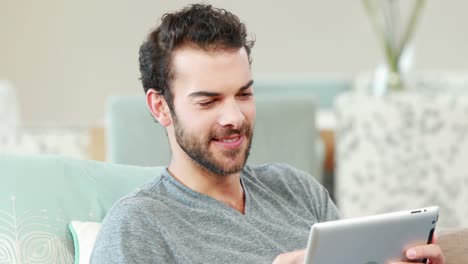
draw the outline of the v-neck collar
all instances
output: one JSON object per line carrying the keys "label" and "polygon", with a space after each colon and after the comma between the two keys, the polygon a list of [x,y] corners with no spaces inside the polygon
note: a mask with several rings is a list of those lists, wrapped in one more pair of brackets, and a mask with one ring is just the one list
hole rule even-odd
{"label": "v-neck collar", "polygon": [[231,211],[232,213],[237,215],[246,217],[250,216],[251,212],[251,198],[249,190],[248,192],[248,187],[245,183],[245,175],[244,170],[241,171],[240,176],[240,180],[244,195],[244,215],[239,211],[216,199],[212,197],[202,193],[193,190],[189,188],[180,182],[171,175],[168,171],[166,167],[163,171],[163,177],[167,179],[170,183],[174,185],[183,192],[198,199],[199,200],[205,202],[209,205],[211,204],[223,208],[227,211]]}

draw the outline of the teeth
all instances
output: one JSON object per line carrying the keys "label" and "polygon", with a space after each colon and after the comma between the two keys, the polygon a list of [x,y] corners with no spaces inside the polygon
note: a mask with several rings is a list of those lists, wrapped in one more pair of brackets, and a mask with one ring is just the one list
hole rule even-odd
{"label": "teeth", "polygon": [[239,139],[237,138],[237,136],[236,138],[226,139],[222,139],[221,142],[229,143],[234,142]]}

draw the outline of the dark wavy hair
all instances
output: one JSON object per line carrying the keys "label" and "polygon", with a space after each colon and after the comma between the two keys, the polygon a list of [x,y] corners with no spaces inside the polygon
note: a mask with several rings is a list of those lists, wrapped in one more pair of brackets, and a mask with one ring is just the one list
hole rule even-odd
{"label": "dark wavy hair", "polygon": [[210,5],[198,4],[193,4],[177,12],[165,14],[161,19],[161,24],[153,31],[149,35],[145,42],[141,45],[139,53],[139,59],[141,79],[145,93],[151,88],[156,89],[166,100],[171,111],[173,112],[173,97],[170,87],[174,74],[171,63],[171,56],[173,51],[177,48],[185,44],[191,44],[206,50],[217,49],[232,49],[245,48],[249,59],[249,65],[251,61],[250,53],[255,41],[247,39],[247,33],[245,25],[241,22],[237,16],[223,9],[215,8]]}

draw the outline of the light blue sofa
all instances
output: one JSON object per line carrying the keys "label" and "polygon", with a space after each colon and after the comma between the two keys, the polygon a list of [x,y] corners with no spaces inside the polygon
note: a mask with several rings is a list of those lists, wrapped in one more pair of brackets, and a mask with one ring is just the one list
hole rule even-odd
{"label": "light blue sofa", "polygon": [[71,235],[67,228],[71,220],[100,222],[113,203],[120,197],[125,195],[144,183],[149,181],[161,172],[162,167],[140,167],[82,160],[78,160],[56,156],[22,156],[0,155],[0,263],[74,263],[74,246]]}
{"label": "light blue sofa", "polygon": [[316,99],[317,109],[322,109],[329,110],[333,109],[334,100],[339,95],[351,89],[352,84],[350,79],[343,77],[331,76],[293,75],[280,75],[276,76],[260,76],[255,79],[254,87],[256,96],[261,98],[265,95],[274,95],[280,97],[284,95],[311,95]]}

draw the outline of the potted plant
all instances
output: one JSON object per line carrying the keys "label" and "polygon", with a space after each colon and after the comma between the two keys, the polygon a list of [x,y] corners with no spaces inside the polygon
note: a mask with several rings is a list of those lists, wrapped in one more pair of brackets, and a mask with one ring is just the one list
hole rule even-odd
{"label": "potted plant", "polygon": [[[415,33],[415,30],[426,2],[426,0],[411,0],[413,1],[404,0],[405,7],[403,10],[401,1],[397,0],[363,0],[363,4],[381,44],[384,52],[386,62],[384,66],[375,71],[373,86],[377,94],[382,94],[386,91],[399,91],[405,89],[404,73],[409,70],[412,60],[412,47],[411,42]],[[410,12],[405,20],[404,11]]]}

